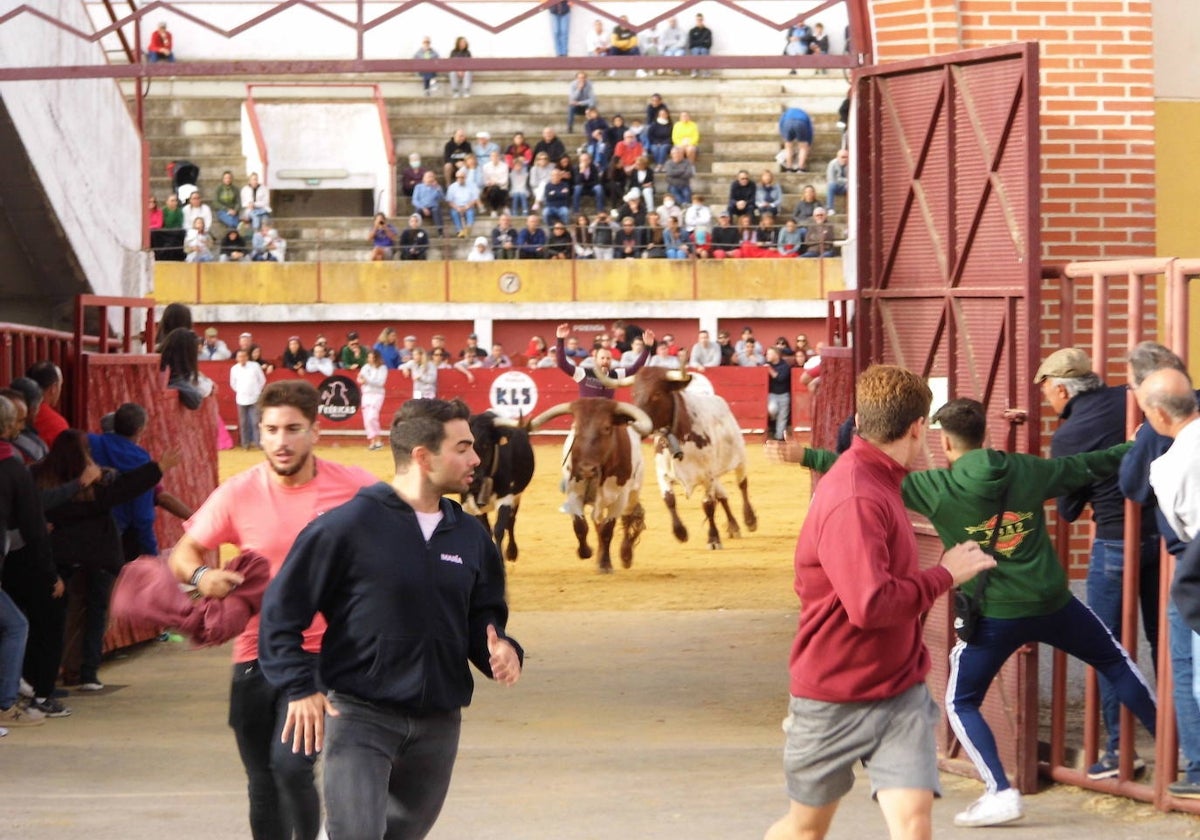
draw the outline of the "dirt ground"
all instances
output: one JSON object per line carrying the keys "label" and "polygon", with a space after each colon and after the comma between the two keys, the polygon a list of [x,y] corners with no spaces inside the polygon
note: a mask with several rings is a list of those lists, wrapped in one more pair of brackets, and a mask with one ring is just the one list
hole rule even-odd
{"label": "dirt ground", "polygon": [[[559,488],[560,437],[535,447],[536,468],[533,481],[524,495],[516,527],[520,560],[507,564],[510,607],[514,614],[524,610],[640,610],[793,609],[798,605],[792,587],[792,559],[795,541],[811,491],[808,469],[769,462],[759,442],[748,442],[749,493],[760,523],[756,532],[749,532],[742,521],[740,499],[730,481],[726,490],[734,494],[732,508],[742,528],[742,539],[726,538],[722,511],[717,513],[724,549],[708,550],[698,492],[688,501],[679,494],[679,512],[691,536],[687,543],[678,543],[671,534],[670,520],[654,479],[651,446],[642,445],[647,469],[642,495],[647,527],[636,549],[632,567],[624,570],[614,557],[615,572],[610,575],[597,574],[595,559],[579,560],[570,517],[557,511],[564,497]],[[363,444],[335,440],[333,445],[321,447],[318,456],[360,466],[389,480],[393,462],[388,448],[369,453]],[[221,455],[221,479],[261,461],[261,453],[236,450]],[[588,542],[596,544],[593,530]]]}

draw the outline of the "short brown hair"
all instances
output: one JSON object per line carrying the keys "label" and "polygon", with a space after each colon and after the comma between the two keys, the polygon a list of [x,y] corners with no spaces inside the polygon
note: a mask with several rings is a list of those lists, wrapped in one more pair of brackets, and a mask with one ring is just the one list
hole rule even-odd
{"label": "short brown hair", "polygon": [[302,380],[286,380],[269,383],[264,389],[259,398],[258,405],[260,412],[273,407],[292,407],[297,409],[311,422],[316,422],[320,397],[316,388],[309,382]]}
{"label": "short brown hair", "polygon": [[933,395],[925,381],[918,375],[902,367],[891,365],[873,365],[860,375],[856,387],[856,404],[859,434],[873,443],[884,444],[900,439],[915,421],[929,415]]}

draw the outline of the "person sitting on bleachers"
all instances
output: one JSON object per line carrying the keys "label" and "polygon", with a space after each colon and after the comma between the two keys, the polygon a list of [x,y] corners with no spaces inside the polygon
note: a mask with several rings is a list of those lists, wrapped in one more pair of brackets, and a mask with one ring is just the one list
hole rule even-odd
{"label": "person sitting on bleachers", "polygon": [[212,262],[215,258],[214,254],[215,246],[211,236],[208,232],[203,217],[197,216],[185,239],[184,248],[187,262]]}
{"label": "person sitting on bleachers", "polygon": [[662,172],[672,145],[672,139],[673,125],[669,111],[665,105],[659,108],[653,119],[648,123],[646,131],[647,144],[657,172]]}
{"label": "person sitting on bleachers", "polygon": [[664,239],[664,230],[657,212],[648,211],[645,228],[642,235],[643,250],[641,256],[646,259],[664,259],[668,256]]}
{"label": "person sitting on bleachers", "polygon": [[805,228],[812,222],[814,211],[821,206],[814,186],[810,184],[803,187],[800,199],[796,203],[792,216],[801,228]]}
{"label": "person sitting on bleachers", "polygon": [[545,153],[549,161],[558,162],[566,153],[566,147],[551,126],[545,126],[542,132],[542,137],[534,146],[533,152],[535,160],[540,153]]}
{"label": "person sitting on bleachers", "polygon": [[[425,36],[422,40],[420,48],[414,54],[412,58],[422,60],[435,60],[440,57],[436,50],[432,49],[430,36]],[[424,95],[428,98],[437,88],[437,73],[430,71],[422,71],[417,74],[422,78]]]}
{"label": "person sitting on bleachers", "polygon": [[490,209],[492,215],[495,216],[508,205],[508,195],[509,167],[504,161],[498,149],[491,152],[488,160],[482,167],[483,188],[481,192],[481,202],[483,206]]}
{"label": "person sitting on bleachers", "polygon": [[467,262],[482,262],[493,261],[495,258],[489,246],[489,242],[488,237],[480,236],[475,239],[471,248],[466,258]]}
{"label": "person sitting on bleachers", "polygon": [[529,169],[529,194],[532,200],[531,212],[541,213],[545,185],[549,182],[551,174],[557,168],[557,164],[551,161],[545,151],[535,155],[533,166]]}
{"label": "person sitting on bleachers", "polygon": [[719,212],[717,225],[713,228],[710,239],[712,256],[716,258],[724,258],[731,252],[737,249],[740,243],[738,230],[730,224],[731,220],[731,213],[725,209]]}
{"label": "person sitting on bleachers", "polygon": [[513,158],[513,164],[510,170],[508,186],[512,213],[521,216],[527,215],[529,211],[530,183],[530,172],[523,157],[519,156]]}
{"label": "person sitting on bleachers", "polygon": [[547,243],[544,256],[548,259],[559,260],[570,260],[573,256],[574,244],[566,224],[556,219],[551,227],[551,231],[547,239]]}
{"label": "person sitting on bleachers", "polygon": [[593,85],[584,71],[579,71],[569,86],[568,93],[567,118],[567,132],[572,134],[575,120],[579,116],[583,116],[596,107],[596,97]]}
{"label": "person sitting on bleachers", "polygon": [[516,242],[517,232],[513,227],[510,213],[502,212],[499,217],[497,225],[491,233],[491,246],[493,254],[496,259],[516,259],[518,255]]}
{"label": "person sitting on bleachers", "polygon": [[233,173],[227,170],[222,173],[221,181],[216,190],[214,198],[216,218],[227,228],[236,228],[240,217],[240,193],[233,183]]}
{"label": "person sitting on bleachers", "polygon": [[424,181],[424,176],[428,169],[422,165],[421,155],[413,151],[408,157],[408,164],[401,168],[400,179],[402,193],[411,200],[415,187]]}
{"label": "person sitting on bleachers", "polygon": [[704,231],[706,235],[711,231],[713,220],[711,209],[705,204],[703,195],[693,194],[691,198],[691,202],[683,211],[683,227],[693,238],[700,245],[698,231]]}
{"label": "person sitting on bleachers", "polygon": [[282,239],[274,228],[265,228],[253,233],[251,261],[264,261],[285,262],[286,241]]}
{"label": "person sitting on bleachers", "polygon": [[445,195],[433,172],[426,171],[423,182],[414,189],[412,200],[414,212],[423,219],[428,219],[434,224],[439,237],[443,235],[443,223],[442,206],[445,201]]}
{"label": "person sitting on bleachers", "polygon": [[626,174],[632,171],[637,162],[645,153],[645,148],[638,138],[636,132],[631,128],[625,130],[621,141],[617,143],[614,149],[614,156]]}
{"label": "person sitting on bleachers", "polygon": [[632,169],[627,173],[626,186],[628,191],[636,190],[640,191],[644,205],[648,208],[654,207],[654,172],[651,166],[650,158],[643,154],[637,161]]}
{"label": "person sitting on bleachers", "polygon": [[377,213],[367,240],[372,244],[371,261],[381,261],[391,259],[393,249],[396,245],[400,234],[388,220],[384,213]]}
{"label": "person sitting on bleachers", "polygon": [[249,253],[249,248],[236,225],[226,231],[221,239],[219,249],[220,255],[218,259],[222,262],[239,262],[245,260]]}
{"label": "person sitting on bleachers", "polygon": [[565,179],[563,171],[556,167],[551,171],[549,182],[545,185],[543,193],[543,220],[548,228],[555,221],[563,223],[564,228],[569,223],[572,192],[570,185]]}
{"label": "person sitting on bleachers", "polygon": [[636,227],[641,228],[645,226],[647,209],[642,199],[641,193],[636,189],[631,189],[624,196],[624,203],[615,210],[615,216],[623,221],[627,217],[633,219]]}
{"label": "person sitting on bleachers", "polygon": [[607,164],[612,148],[609,144],[608,139],[609,124],[599,113],[597,108],[593,107],[586,110],[586,121],[584,127],[584,150],[591,154],[596,164],[602,168]]}
{"label": "person sitting on bleachers", "polygon": [[322,343],[317,343],[314,347],[311,355],[306,359],[305,366],[305,370],[310,373],[319,373],[325,376],[332,376],[334,372],[334,363],[332,359],[328,357],[328,352],[327,345]]}
{"label": "person sitting on bleachers", "polygon": [[669,216],[663,234],[663,243],[666,250],[666,258],[671,259],[686,259],[690,254],[690,242],[687,234],[681,226],[679,216]]}
{"label": "person sitting on bleachers", "polygon": [[[662,56],[675,57],[686,55],[687,51],[687,33],[682,30],[676,17],[672,16],[658,33],[659,50]],[[678,75],[678,71],[671,71],[671,75]]]}
{"label": "person sitting on bleachers", "polygon": [[284,369],[303,374],[310,354],[303,347],[299,335],[292,335],[288,339],[286,348],[281,357],[281,364]]}
{"label": "person sitting on bleachers", "polygon": [[755,235],[755,243],[763,249],[777,252],[779,230],[775,223],[774,213],[763,212]]}
{"label": "person sitting on bleachers", "polygon": [[615,258],[622,259],[635,259],[641,257],[644,250],[642,230],[637,226],[633,216],[622,216],[619,229],[615,232],[613,240],[613,253]]}
{"label": "person sitting on bleachers", "polygon": [[614,236],[619,227],[612,222],[607,210],[599,209],[595,215],[589,229],[594,258],[598,260],[611,260],[613,256],[613,248]]}
{"label": "person sitting on bleachers", "polygon": [[668,191],[681,206],[686,206],[691,202],[692,180],[695,176],[696,172],[694,164],[685,157],[685,150],[679,146],[675,146],[670,149],[669,157],[664,167],[664,174]]}
{"label": "person sitting on bleachers", "polygon": [[739,218],[744,216],[757,217],[756,206],[757,189],[755,184],[751,181],[749,172],[743,169],[738,172],[735,180],[731,183],[727,207],[732,217]]}
{"label": "person sitting on bleachers", "polygon": [[544,259],[547,241],[547,234],[541,227],[540,217],[535,213],[530,213],[527,217],[525,226],[517,235],[517,248],[520,259]]}
{"label": "person sitting on bleachers", "polygon": [[484,185],[484,181],[481,162],[473,153],[466,155],[463,161],[463,165],[460,170],[466,172],[466,180],[468,184],[473,186],[477,192],[481,194]]}
{"label": "person sitting on bleachers", "polygon": [[148,200],[147,226],[150,231],[163,228],[163,210],[159,207],[157,198],[151,194]]}
{"label": "person sitting on bleachers", "polygon": [[511,170],[514,166],[514,162],[517,157],[521,157],[527,167],[532,164],[533,156],[533,149],[528,145],[522,132],[514,133],[512,141],[505,152],[505,161]]}
{"label": "person sitting on bleachers", "polygon": [[501,152],[498,144],[492,141],[490,133],[485,130],[477,131],[475,143],[472,146],[472,152],[480,162],[485,162],[489,161],[492,152]]}
{"label": "person sitting on bleachers", "polygon": [[249,220],[254,230],[259,231],[272,212],[269,190],[266,186],[260,183],[258,173],[250,173],[247,184],[241,189],[240,198],[243,217]]}
{"label": "person sitting on bleachers", "polygon": [[466,156],[472,153],[471,145],[467,138],[466,131],[459,127],[453,133],[450,139],[444,144],[443,153],[443,179],[447,187],[454,183],[455,173],[464,163]]}
{"label": "person sitting on bleachers", "polygon": [[162,218],[161,227],[164,229],[178,229],[183,228],[183,210],[176,195],[173,191],[166,199],[162,212]]}
{"label": "person sitting on bleachers", "polygon": [[[413,213],[409,218],[407,228],[399,234],[397,252],[400,260],[427,260],[430,243],[429,236],[422,226],[422,217],[420,213]],[[431,172],[428,177],[433,177]]]}
{"label": "person sitting on bleachers", "polygon": [[773,175],[769,170],[764,170],[761,175],[759,183],[756,187],[755,196],[755,209],[758,216],[768,213],[775,217],[780,214],[782,206],[782,192]]}
{"label": "person sitting on bleachers", "polygon": [[782,257],[791,257],[798,256],[804,248],[804,241],[805,231],[799,227],[795,218],[787,218],[783,229],[779,231],[776,246],[779,253]]}
{"label": "person sitting on bleachers", "polygon": [[[631,27],[627,15],[621,15],[611,34],[608,55],[613,56],[636,56],[641,55],[638,45],[638,37]],[[638,77],[643,77],[647,75],[645,70],[639,69],[635,72]],[[615,76],[615,69],[611,69],[607,72],[610,77]]]}
{"label": "person sitting on bleachers", "polygon": [[569,230],[573,241],[573,254],[575,259],[593,259],[595,255],[591,234],[591,225],[587,215],[577,213],[574,226]]}
{"label": "person sitting on bleachers", "polygon": [[658,216],[665,226],[671,217],[681,222],[683,213],[682,209],[676,202],[674,197],[669,193],[662,198],[663,202],[657,209]]}
{"label": "person sitting on bleachers", "polygon": [[827,194],[826,207],[830,215],[834,213],[835,200],[837,195],[846,195],[848,188],[848,167],[849,155],[848,150],[843,148],[838,151],[835,157],[827,166]]}
{"label": "person sitting on bleachers", "polygon": [[689,112],[682,111],[678,119],[673,124],[671,137],[672,145],[681,148],[687,160],[695,165],[700,139],[699,125],[692,120]]}
{"label": "person sitting on bleachers", "polygon": [[799,256],[810,258],[836,256],[835,231],[833,225],[826,221],[826,210],[822,208],[817,208],[814,214],[812,223],[808,226],[805,237],[805,249]]}
{"label": "person sitting on bleachers", "polygon": [[572,213],[579,214],[581,207],[581,198],[586,194],[593,198],[596,210],[601,209],[604,205],[604,188],[602,183],[600,167],[595,164],[591,154],[585,151],[580,153],[575,171],[575,178],[573,190]]}
{"label": "person sitting on bleachers", "polygon": [[605,31],[603,21],[597,17],[593,22],[593,26],[592,31],[588,33],[586,42],[587,54],[592,57],[607,56],[609,48],[611,44],[609,33]]}
{"label": "person sitting on bleachers", "polygon": [[190,195],[187,203],[183,208],[183,224],[186,229],[193,229],[196,218],[203,218],[206,230],[212,230],[213,217],[212,210],[208,205],[203,203],[199,189]]}

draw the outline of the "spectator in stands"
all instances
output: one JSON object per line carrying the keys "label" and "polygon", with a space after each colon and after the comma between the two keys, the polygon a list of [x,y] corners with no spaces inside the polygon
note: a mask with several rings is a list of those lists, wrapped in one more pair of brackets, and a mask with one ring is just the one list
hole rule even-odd
{"label": "spectator in stands", "polygon": [[783,357],[779,348],[772,345],[765,350],[765,364],[768,375],[768,388],[767,401],[768,419],[774,421],[774,430],[772,434],[768,428],[769,439],[781,441],[786,440],[790,425],[791,403],[791,382],[792,366]]}
{"label": "spectator in stands", "polygon": [[399,232],[388,220],[384,213],[377,213],[374,219],[374,223],[368,239],[372,243],[371,261],[381,261],[391,259],[393,250],[399,240]]}
{"label": "spectator in stands", "polygon": [[448,187],[453,184],[457,170],[463,166],[468,155],[473,153],[471,145],[464,129],[458,128],[453,133],[451,138],[444,144],[443,157],[443,169],[444,181]]}
{"label": "spectator in stands", "polygon": [[846,196],[848,187],[848,166],[849,154],[847,149],[841,148],[837,153],[834,159],[829,162],[827,169],[827,190],[826,207],[830,216],[834,215],[835,198],[839,195]]}
{"label": "spectator in stands", "polygon": [[511,213],[523,216],[528,214],[529,210],[530,182],[530,172],[523,157],[515,156],[510,170],[508,184]]}
{"label": "spectator in stands", "polygon": [[481,192],[481,201],[484,206],[490,209],[492,216],[497,216],[499,212],[507,208],[509,199],[508,185],[509,181],[509,169],[498,149],[494,149],[489,154],[487,162],[482,166],[483,188]]}
{"label": "spectator in stands", "polygon": [[690,254],[687,233],[682,229],[678,216],[669,216],[662,234],[662,238],[666,253],[667,259],[687,259]]}
{"label": "spectator in stands", "polygon": [[782,192],[773,175],[769,170],[764,170],[760,177],[760,181],[756,188],[755,207],[758,216],[768,213],[774,217],[780,214],[782,206]]}
{"label": "spectator in stands", "polygon": [[[803,56],[810,54],[810,47],[813,37],[811,28],[801,19],[787,31],[784,54],[790,56]],[[789,70],[789,75],[796,75],[796,69]]]}
{"label": "spectator in stands", "polygon": [[[825,55],[829,53],[829,39],[824,30],[823,24],[818,22],[813,25],[812,37],[809,46],[809,55]],[[828,71],[825,67],[820,67],[815,70],[816,75],[826,75]]]}
{"label": "spectator in stands", "polygon": [[472,262],[493,261],[495,258],[489,246],[489,239],[485,236],[477,236],[474,241],[471,248],[466,257],[467,261]]}
{"label": "spectator in stands", "polygon": [[185,240],[184,247],[187,262],[212,262],[215,258],[214,252],[215,244],[207,230],[204,218],[197,215]]}
{"label": "spectator in stands", "polygon": [[[476,192],[481,195],[484,184],[483,172],[478,158],[472,153],[466,156],[463,160],[463,165],[458,171],[466,173],[466,183],[474,188]],[[482,204],[480,204],[480,209],[482,209]]]}
{"label": "spectator in stands", "polygon": [[263,368],[252,360],[248,351],[239,348],[236,355],[236,361],[230,370],[229,379],[230,387],[234,394],[238,413],[238,428],[240,444],[246,450],[259,447],[258,433],[259,423],[257,403],[262,391],[266,386],[266,377]]}
{"label": "spectator in stands", "polygon": [[600,168],[595,164],[591,155],[586,151],[580,153],[575,171],[575,180],[573,188],[572,205],[572,213],[579,214],[581,207],[581,198],[586,193],[592,196],[596,210],[601,209],[604,203],[604,190],[601,178]]}
{"label": "spectator in stands", "polygon": [[796,344],[794,349],[795,357],[795,363],[802,366],[807,360],[816,354],[816,350],[811,346],[805,334],[798,334],[796,338]]}
{"label": "spectator in stands", "polygon": [[748,341],[754,339],[754,332],[752,327],[748,325],[743,327],[740,338],[735,345],[735,350],[739,353],[744,350]]}
{"label": "spectator in stands", "polygon": [[269,374],[273,372],[275,368],[274,362],[264,357],[261,345],[257,344],[253,344],[250,348],[249,353],[250,361],[260,366],[265,374]]}
{"label": "spectator in stands", "polygon": [[[686,55],[688,50],[688,34],[683,31],[679,25],[676,17],[672,16],[658,33],[658,37],[660,54],[667,57],[677,57]],[[672,70],[671,75],[678,75],[678,70]]]}
{"label": "spectator in stands", "polygon": [[626,200],[629,193],[635,191],[639,191],[644,208],[648,210],[654,207],[654,173],[649,156],[641,155],[634,166],[627,174],[626,184],[627,188]]}
{"label": "spectator in stands", "polygon": [[500,148],[498,144],[493,141],[489,132],[485,130],[481,130],[476,133],[476,139],[472,146],[472,153],[482,165],[490,160],[492,152],[500,153]]}
{"label": "spectator in stands", "polygon": [[358,370],[366,363],[367,351],[361,344],[358,331],[348,331],[347,336],[347,343],[340,349],[338,368],[352,370]]}
{"label": "spectator in stands", "polygon": [[465,346],[458,354],[459,361],[464,361],[471,367],[481,367],[488,355],[488,351],[478,345],[478,334],[472,333],[467,336]]}
{"label": "spectator in stands", "polygon": [[613,223],[607,210],[598,209],[590,228],[590,239],[595,259],[602,260],[611,260],[613,256],[613,250],[614,236],[619,227]]}
{"label": "spectator in stands", "polygon": [[727,208],[732,216],[736,218],[747,216],[754,218],[757,210],[756,205],[757,189],[751,180],[749,171],[743,169],[738,172],[735,180],[731,183]]}
{"label": "spectator in stands", "polygon": [[[430,246],[429,236],[422,226],[422,217],[420,213],[412,213],[409,218],[407,228],[399,234],[397,252],[400,260],[427,260]],[[440,208],[437,209],[436,221],[439,225],[441,220]],[[433,178],[432,173],[427,173],[429,178]]]}
{"label": "spectator in stands", "polygon": [[588,34],[586,43],[588,55],[593,57],[606,56],[609,54],[609,49],[611,42],[609,34],[605,31],[603,21],[597,17],[593,22],[592,31]]}
{"label": "spectator in stands", "polygon": [[673,196],[668,193],[662,199],[663,203],[657,208],[657,212],[662,223],[666,225],[668,219],[673,218],[678,221],[682,222],[682,210],[676,202]]}
{"label": "spectator in stands", "polygon": [[438,369],[443,366],[445,359],[445,351],[434,351],[433,358],[428,358],[424,348],[418,347],[414,349],[413,358],[403,364],[399,369],[402,374],[413,381],[413,399],[432,399],[436,397]]}
{"label": "spectator in stands", "polygon": [[672,354],[667,341],[664,340],[656,342],[653,353],[644,366],[648,368],[655,367],[671,370],[679,370],[682,366],[680,360],[677,355]]}
{"label": "spectator in stands", "polygon": [[795,218],[788,218],[785,222],[783,229],[779,231],[776,246],[781,256],[786,257],[799,256],[804,249],[805,231],[799,228]]}
{"label": "spectator in stands", "polygon": [[[695,18],[695,26],[688,31],[687,50],[690,55],[709,55],[712,47],[712,31],[707,28],[702,14],[697,14]],[[693,78],[698,75],[698,70],[692,70],[690,74]],[[711,75],[711,71],[705,70],[701,74],[706,77]]]}
{"label": "spectator in stands", "polygon": [[[551,367],[554,363],[548,352],[548,347],[543,337],[539,335],[533,335],[529,340],[526,351],[527,365],[530,369],[535,369],[539,367]],[[545,365],[541,364],[548,359],[552,360]]]}
{"label": "spectator in stands", "polygon": [[165,206],[162,211],[162,218],[161,227],[165,229],[176,229],[183,228],[183,208],[181,207],[177,196],[172,192],[166,199]]}
{"label": "spectator in stands", "polygon": [[647,131],[647,138],[650,154],[654,161],[656,171],[660,172],[664,171],[664,167],[669,153],[672,147],[672,139],[673,125],[669,110],[663,105],[658,110],[653,120],[648,122]]}
{"label": "spectator in stands", "polygon": [[762,350],[753,337],[749,337],[739,343],[741,349],[735,350],[735,364],[742,367],[760,366],[765,364],[765,357]]}
{"label": "spectator in stands", "polygon": [[711,250],[713,258],[724,258],[739,245],[738,231],[730,224],[731,218],[730,212],[726,209],[721,211],[718,215],[718,223],[713,229],[711,236]]}
{"label": "spectator in stands", "polygon": [[808,258],[836,256],[835,231],[833,225],[826,221],[826,211],[822,208],[817,208],[814,214],[812,223],[807,228],[804,241],[805,249],[800,256]]}
{"label": "spectator in stands", "polygon": [[543,128],[541,139],[536,143],[533,149],[533,154],[536,159],[541,153],[545,153],[549,161],[556,162],[566,155],[566,148],[561,139],[557,137],[555,130],[549,126]]}
{"label": "spectator in stands", "polygon": [[235,349],[244,349],[248,351],[254,346],[253,337],[251,332],[247,331],[240,333],[238,341],[238,345]]}
{"label": "spectator in stands", "polygon": [[[449,72],[449,79],[453,98],[464,97],[469,97],[473,77],[471,70],[454,70]],[[450,58],[457,59],[463,59],[472,57],[466,37],[458,36],[450,53]]]}
{"label": "spectator in stands", "polygon": [[328,357],[328,349],[326,344],[319,343],[314,346],[312,353],[305,362],[305,370],[310,373],[319,373],[325,376],[332,376],[334,372],[334,363],[332,359]]}
{"label": "spectator in stands", "polygon": [[736,353],[734,345],[731,342],[731,334],[726,330],[718,331],[717,343],[720,348],[721,356],[721,366],[733,366],[737,363],[734,360]]}
{"label": "spectator in stands", "polygon": [[383,448],[383,443],[377,439],[381,436],[380,413],[384,400],[389,367],[378,350],[373,348],[368,351],[366,364],[360,369],[356,378],[361,390],[361,401],[364,429],[367,440],[367,448],[372,451]]}
{"label": "spectator in stands", "polygon": [[178,328],[169,333],[164,341],[160,359],[160,369],[168,372],[167,387],[178,391],[180,403],[190,410],[199,409],[203,400],[213,392],[214,386],[212,380],[200,373],[198,368],[197,337],[190,329]]}
{"label": "spectator in stands", "polygon": [[627,349],[623,349],[614,342],[613,345],[614,355],[620,350],[620,357],[614,360],[621,366],[628,366],[633,364],[642,355],[645,345],[644,341],[640,336],[635,338],[627,345]]}
{"label": "spectator in stands", "polygon": [[205,331],[203,340],[199,345],[198,359],[202,361],[224,361],[232,358],[232,354],[225,342],[219,338],[218,330],[210,325]]}
{"label": "spectator in stands", "polygon": [[512,141],[505,152],[505,161],[511,169],[514,167],[515,159],[520,157],[528,168],[532,163],[533,157],[533,149],[527,143],[525,136],[522,132],[514,133]]}
{"label": "spectator in stands", "polygon": [[671,137],[672,145],[681,149],[685,158],[694,165],[696,161],[700,139],[699,125],[693,121],[689,112],[682,111],[678,120],[673,123]]}
{"label": "spectator in stands", "polygon": [[299,374],[304,372],[309,355],[308,351],[304,348],[299,335],[293,335],[288,338],[286,349],[282,354],[281,363],[283,368]]}
{"label": "spectator in stands", "polygon": [[797,202],[792,215],[802,230],[811,224],[814,212],[820,205],[814,185],[808,184],[803,187],[800,199]]}
{"label": "spectator in stands", "polygon": [[549,226],[555,221],[561,222],[564,227],[569,223],[572,192],[570,185],[564,181],[562,170],[556,167],[550,172],[550,181],[544,186],[543,201],[544,205],[543,216],[544,223]]}
{"label": "spectator in stands", "polygon": [[556,57],[566,57],[568,53],[569,41],[571,0],[560,0],[560,2],[551,3],[548,10],[550,15],[551,27]]}
{"label": "spectator in stands", "polygon": [[649,132],[649,126],[653,124],[657,118],[660,110],[668,107],[659,93],[655,92],[649,98],[645,107],[645,117],[640,128],[637,131],[639,141],[648,148],[650,144],[648,130]]}
{"label": "spectator in stands", "polygon": [[579,71],[569,86],[568,93],[567,120],[567,131],[571,134],[577,116],[586,115],[589,109],[595,109],[597,104],[594,88],[586,73],[587,72]]}
{"label": "spectator in stands", "polygon": [[[704,201],[704,196],[699,194],[693,194],[683,213],[683,227],[692,237],[694,242],[699,245],[707,243],[713,222],[713,218],[711,210]],[[705,241],[701,243],[701,231]]]}
{"label": "spectator in stands", "polygon": [[236,226],[226,230],[219,243],[219,262],[240,262],[246,259],[250,251],[250,247],[246,243],[238,228]]}
{"label": "spectator in stands", "polygon": [[779,123],[779,131],[787,153],[780,170],[787,172],[807,172],[807,159],[813,138],[813,129],[811,119],[805,110],[796,105],[790,106],[782,105]]}
{"label": "spectator in stands", "polygon": [[584,139],[584,150],[591,154],[597,165],[603,168],[609,159],[612,148],[608,141],[609,123],[599,112],[596,107],[590,107],[585,112],[586,121],[583,129]]}
{"label": "spectator in stands", "polygon": [[633,219],[636,227],[642,228],[646,225],[647,209],[642,199],[641,193],[637,189],[632,189],[623,197],[624,201],[621,206],[616,209],[615,213],[616,217],[622,219],[629,217]]}
{"label": "spectator in stands", "polygon": [[147,58],[150,63],[156,63],[161,61],[175,63],[175,56],[173,50],[173,34],[169,31],[167,23],[164,21],[159,23],[150,38],[147,50]]}
{"label": "spectator in stands", "polygon": [[616,156],[616,148],[620,142],[624,139],[625,133],[628,129],[621,114],[615,114],[611,119],[606,135],[606,141],[609,149],[612,155]]}
{"label": "spectator in stands", "polygon": [[275,228],[265,227],[253,233],[252,244],[252,261],[267,261],[284,262],[286,253],[286,241],[281,238]]}
{"label": "spectator in stands", "polygon": [[544,259],[547,241],[547,233],[540,227],[541,220],[537,213],[530,213],[527,217],[525,227],[517,234],[517,248],[520,259]]}
{"label": "spectator in stands", "polygon": [[721,346],[711,339],[710,334],[707,330],[700,330],[697,334],[697,342],[692,345],[688,359],[688,368],[702,371],[706,368],[719,366],[721,362]]}
{"label": "spectator in stands", "polygon": [[[421,220],[428,219],[434,224],[439,237],[443,235],[443,221],[442,206],[445,201],[445,195],[433,172],[426,171],[423,182],[414,189],[412,200],[414,213]],[[410,230],[414,227],[410,218]],[[411,259],[415,257],[410,256],[403,258]]]}
{"label": "spectator in stands", "polygon": [[570,260],[573,255],[573,241],[565,223],[557,220],[551,226],[544,255],[547,259],[562,260]]}
{"label": "spectator in stands", "polygon": [[409,155],[407,165],[401,168],[401,192],[411,200],[415,187],[424,181],[424,176],[428,169],[422,165],[422,158],[418,153],[414,152]]}
{"label": "spectator in stands", "polygon": [[216,218],[227,228],[233,229],[237,227],[240,216],[240,193],[233,183],[233,175],[231,171],[227,170],[222,173],[221,181],[216,190],[214,198],[216,207]]}
{"label": "spectator in stands", "polygon": [[517,231],[513,228],[510,214],[503,211],[499,217],[497,225],[491,233],[491,244],[493,255],[496,259],[514,259],[518,257],[517,246]]}
{"label": "spectator in stands", "polygon": [[258,173],[250,173],[247,184],[242,188],[240,197],[243,217],[250,222],[254,230],[260,230],[265,222],[271,215],[270,197],[268,188],[260,183]]}
{"label": "spectator in stands", "polygon": [[595,259],[595,250],[593,246],[590,221],[586,215],[577,213],[574,226],[569,232],[573,243],[573,256],[577,259]]}
{"label": "spectator in stands", "polygon": [[504,351],[503,346],[499,343],[494,343],[490,352],[483,358],[482,367],[490,369],[504,369],[513,367],[513,363],[511,359]]}
{"label": "spectator in stands", "polygon": [[152,195],[148,198],[147,223],[148,230],[162,229],[163,225],[163,211],[159,206],[157,198]]}
{"label": "spectator in stands", "polygon": [[549,182],[551,173],[557,166],[544,151],[535,155],[534,164],[529,171],[529,191],[533,201],[531,212],[541,212],[545,186]]}
{"label": "spectator in stands", "polygon": [[[440,58],[439,54],[431,47],[431,40],[429,36],[425,36],[422,40],[420,48],[413,55],[413,59],[434,60]],[[417,74],[422,78],[424,95],[428,98],[437,88],[436,72],[428,71],[422,71]]]}
{"label": "spectator in stands", "polygon": [[619,229],[615,232],[613,240],[614,257],[628,259],[642,257],[644,251],[643,234],[636,224],[635,217],[627,215],[622,217]]}
{"label": "spectator in stands", "polygon": [[401,351],[397,343],[397,334],[394,327],[385,327],[380,332],[372,349],[378,352],[383,363],[390,369],[396,369],[403,360]]}
{"label": "spectator in stands", "polygon": [[[609,56],[636,56],[641,55],[638,45],[638,37],[630,25],[627,15],[621,15],[610,36],[610,44],[608,52]],[[639,69],[635,72],[638,77],[643,77],[647,75],[645,70]],[[611,69],[607,72],[610,77],[615,76],[615,69]]]}
{"label": "spectator in stands", "polygon": [[777,256],[777,251],[779,229],[775,224],[774,215],[765,211],[761,216],[757,227],[754,241],[761,248],[776,252],[768,256]]}

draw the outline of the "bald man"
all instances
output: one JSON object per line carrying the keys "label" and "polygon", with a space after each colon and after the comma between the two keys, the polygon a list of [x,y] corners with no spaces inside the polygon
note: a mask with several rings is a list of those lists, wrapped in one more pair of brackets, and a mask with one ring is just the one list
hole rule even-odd
{"label": "bald man", "polygon": [[1168,452],[1153,462],[1150,468],[1150,481],[1164,516],[1172,528],[1181,539],[1192,542],[1200,532],[1200,441],[1200,413],[1195,392],[1187,375],[1179,370],[1168,368],[1152,372],[1135,392],[1136,398],[1150,424],[1157,433],[1175,440]]}

